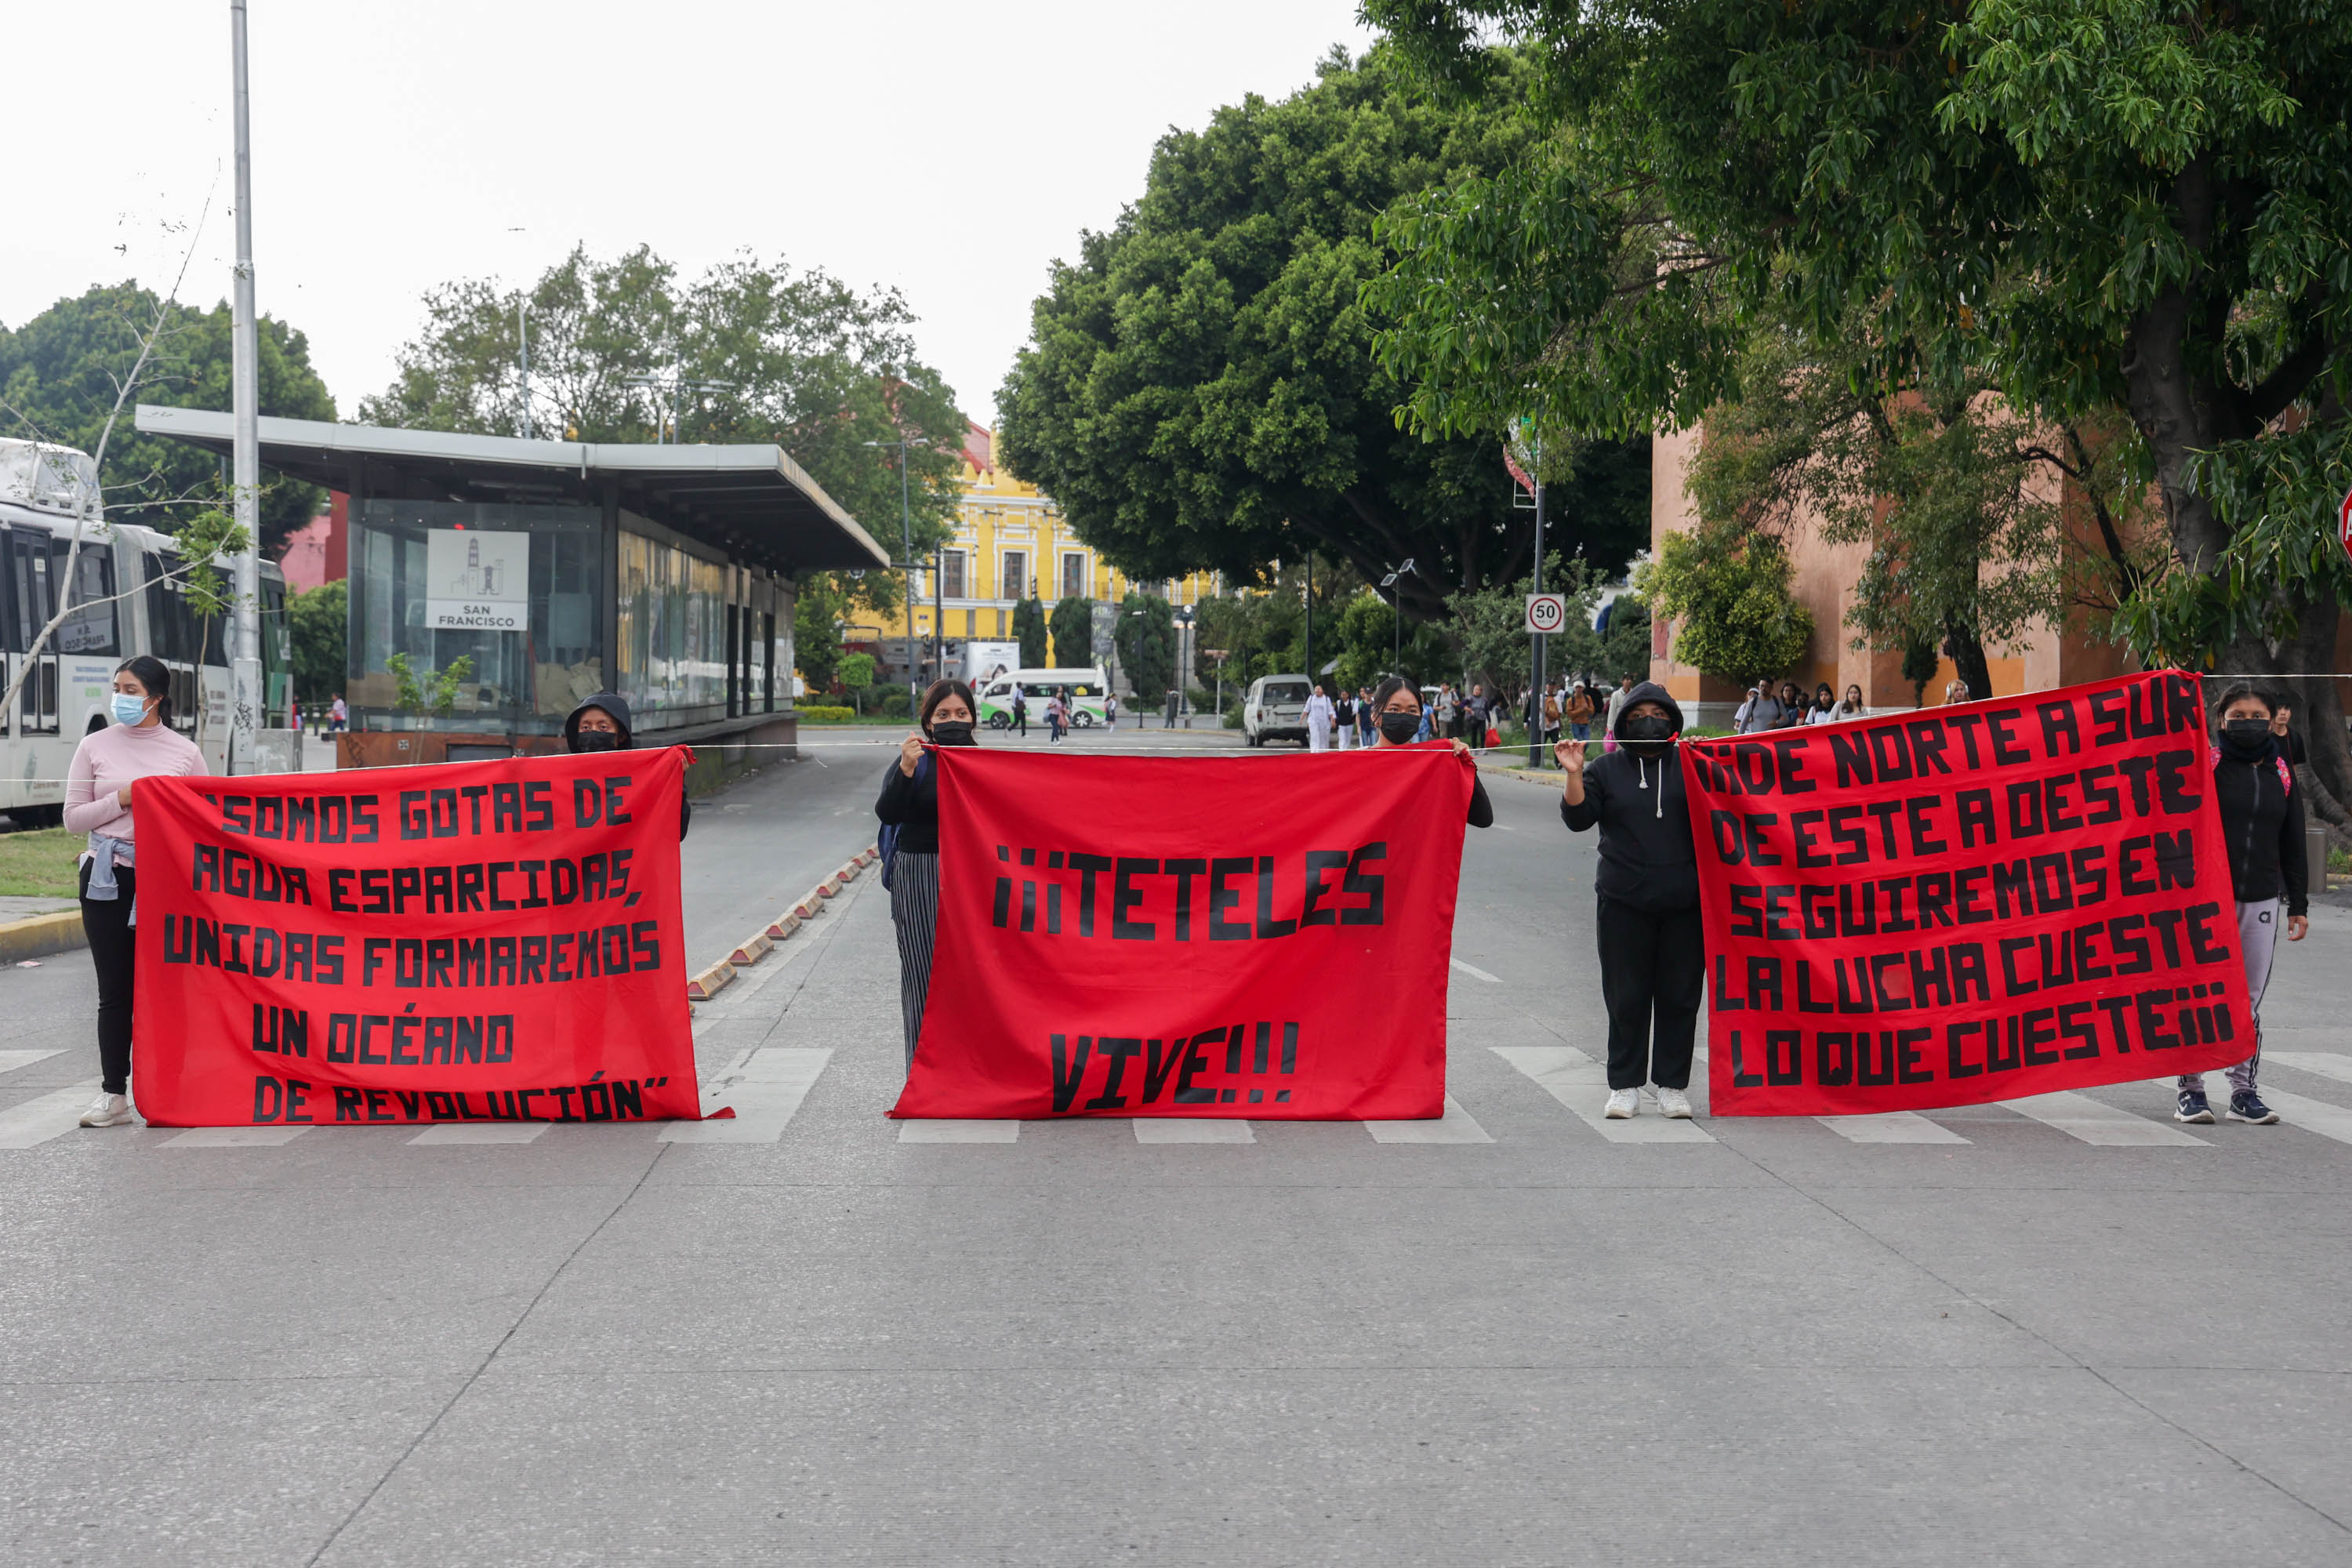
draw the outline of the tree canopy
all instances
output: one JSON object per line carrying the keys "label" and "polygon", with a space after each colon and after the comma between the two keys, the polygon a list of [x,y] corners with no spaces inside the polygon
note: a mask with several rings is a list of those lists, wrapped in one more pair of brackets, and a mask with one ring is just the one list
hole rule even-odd
{"label": "tree canopy", "polygon": [[[60,300],[12,331],[0,331],[0,429],[92,452],[118,393],[116,379],[129,374],[139,356],[142,332],[157,317],[157,297],[133,281],[90,289],[79,297]],[[222,500],[219,458],[199,447],[136,431],[127,409],[110,437],[100,478],[109,518],[175,533],[198,509]],[[232,310],[223,302],[207,310],[185,305],[168,306],[151,361],[131,402],[226,411],[231,407]],[[257,321],[259,412],[265,416],[331,421],[336,405],[310,363],[304,333],[266,314]],[[259,499],[260,536],[264,552],[274,555],[288,533],[307,524],[319,510],[322,492],[309,485],[279,479],[267,483]]]}
{"label": "tree canopy", "polygon": [[[1358,296],[1389,262],[1372,230],[1377,215],[1402,195],[1501,168],[1528,150],[1532,133],[1509,89],[1528,73],[1506,61],[1497,100],[1458,113],[1413,93],[1395,60],[1378,51],[1358,63],[1335,51],[1310,87],[1277,103],[1255,96],[1218,111],[1206,130],[1172,132],[1156,147],[1143,194],[1109,229],[1084,236],[1076,262],[1058,264],[1000,396],[1007,467],[1055,496],[1079,534],[1122,570],[1146,580],[1213,568],[1242,581],[1313,550],[1375,581],[1411,557],[1402,606],[1415,619],[1444,618],[1449,593],[1524,574],[1532,545],[1531,519],[1514,509],[1497,441],[1485,435],[1425,437],[1399,427],[1393,412],[1407,390],[1370,356],[1376,322]],[[1601,447],[1556,494],[1562,547],[1614,572],[1648,540],[1646,441]]]}

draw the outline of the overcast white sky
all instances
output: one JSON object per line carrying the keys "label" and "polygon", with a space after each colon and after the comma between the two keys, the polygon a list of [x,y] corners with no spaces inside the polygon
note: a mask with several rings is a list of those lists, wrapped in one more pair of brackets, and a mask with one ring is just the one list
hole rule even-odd
{"label": "overcast white sky", "polygon": [[[251,0],[256,255],[261,310],[300,327],[342,415],[388,382],[397,347],[418,327],[422,290],[456,276],[532,277],[579,241],[604,255],[646,241],[689,271],[742,247],[908,295],[922,350],[984,424],[1053,258],[1073,256],[1079,229],[1106,227],[1139,191],[1153,141],[1254,91],[1276,98],[1305,85],[1329,46],[1368,47],[1350,0],[1003,1],[992,5],[809,3],[805,0]],[[214,202],[183,298],[206,305],[226,296],[233,249],[228,23],[226,0],[133,0],[101,6],[50,2],[11,8],[9,123],[21,158],[49,148],[55,163],[19,171],[0,255],[0,321],[11,326],[98,281],[167,282],[185,241],[169,231]]]}

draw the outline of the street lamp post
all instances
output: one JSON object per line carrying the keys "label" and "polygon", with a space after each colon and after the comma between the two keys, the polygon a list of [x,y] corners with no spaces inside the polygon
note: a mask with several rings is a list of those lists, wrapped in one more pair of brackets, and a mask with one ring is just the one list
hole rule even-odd
{"label": "street lamp post", "polygon": [[1187,678],[1189,661],[1186,655],[1196,613],[1194,605],[1178,607],[1173,616],[1177,630],[1177,656],[1175,674],[1178,699],[1177,712],[1183,721],[1182,727],[1189,729],[1189,687]]}
{"label": "street lamp post", "polygon": [[1391,589],[1391,599],[1392,625],[1392,662],[1391,674],[1401,675],[1402,578],[1415,568],[1415,559],[1409,557],[1406,562],[1391,570],[1381,581],[1381,587]]}
{"label": "street lamp post", "polygon": [[928,442],[921,438],[903,438],[890,442],[866,440],[863,445],[877,448],[896,448],[899,455],[902,498],[902,557],[897,564],[902,569],[906,608],[905,652],[908,672],[911,716],[920,700],[914,651],[915,633],[914,590],[911,574],[916,566],[912,554],[908,449],[911,447],[928,447]]}
{"label": "street lamp post", "polygon": [[257,334],[251,205],[251,159],[246,0],[231,0],[236,257],[233,272],[232,371],[234,514],[247,542],[234,563],[234,599],[231,611],[233,700],[226,772],[252,771],[252,744],[266,699],[261,688],[258,547]]}

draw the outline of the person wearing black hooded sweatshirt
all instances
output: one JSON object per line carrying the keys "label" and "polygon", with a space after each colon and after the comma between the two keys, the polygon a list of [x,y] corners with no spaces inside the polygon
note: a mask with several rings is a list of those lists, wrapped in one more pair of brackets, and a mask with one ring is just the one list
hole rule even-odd
{"label": "person wearing black hooded sweatshirt", "polygon": [[[571,712],[564,722],[563,736],[568,751],[576,753],[634,749],[631,713],[625,700],[614,693],[602,692],[590,696]],[[690,822],[691,806],[681,793],[680,840],[686,837]]]}
{"label": "person wearing black hooded sweatshirt", "polygon": [[1662,687],[1645,681],[1628,691],[1614,728],[1619,750],[1587,763],[1583,743],[1564,742],[1554,749],[1565,774],[1561,815],[1570,831],[1600,828],[1597,928],[1604,1003],[1609,1017],[1607,1118],[1636,1116],[1644,1080],[1654,1082],[1659,1112],[1671,1119],[1691,1116],[1687,1094],[1705,971],[1696,865],[1686,796],[1675,745],[1685,722],[1679,707]]}

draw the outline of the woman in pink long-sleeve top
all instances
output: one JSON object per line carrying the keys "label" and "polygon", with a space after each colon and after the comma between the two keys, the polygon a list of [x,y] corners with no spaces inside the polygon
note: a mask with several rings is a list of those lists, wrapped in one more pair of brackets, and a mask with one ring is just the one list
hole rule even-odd
{"label": "woman in pink long-sleeve top", "polygon": [[168,669],[158,658],[140,655],[122,663],[113,679],[112,725],[85,736],[71,759],[63,816],[66,828],[89,835],[89,848],[80,861],[81,910],[99,984],[98,1032],[102,1077],[101,1092],[79,1119],[84,1127],[121,1126],[132,1121],[128,1096],[131,1066],[136,921],[134,782],[142,777],[198,774],[204,768],[198,747],[173,730]]}

